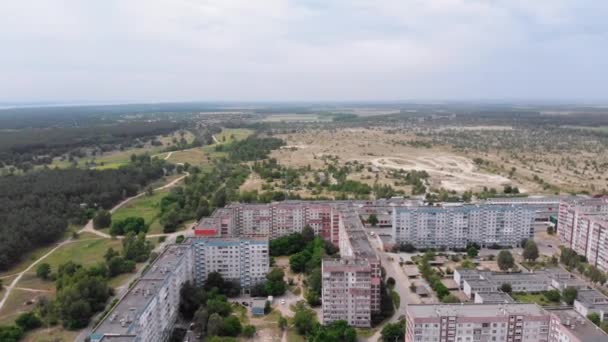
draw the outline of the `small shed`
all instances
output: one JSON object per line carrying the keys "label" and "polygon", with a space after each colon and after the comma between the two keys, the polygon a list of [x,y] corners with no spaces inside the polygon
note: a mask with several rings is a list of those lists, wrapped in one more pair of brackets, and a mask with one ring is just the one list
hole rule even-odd
{"label": "small shed", "polygon": [[266,303],[266,299],[254,299],[251,307],[252,315],[257,316],[261,316],[265,314],[264,310],[265,308]]}
{"label": "small shed", "polygon": [[416,285],[416,290],[415,290],[417,295],[421,297],[427,297],[429,296],[429,292],[427,288],[426,287],[422,285],[418,285],[417,287]]}

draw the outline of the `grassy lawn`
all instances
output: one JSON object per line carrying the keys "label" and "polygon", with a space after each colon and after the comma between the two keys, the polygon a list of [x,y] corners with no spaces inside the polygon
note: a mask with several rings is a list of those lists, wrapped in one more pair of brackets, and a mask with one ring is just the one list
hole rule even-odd
{"label": "grassy lawn", "polygon": [[372,336],[376,331],[378,329],[374,328],[356,328],[357,336],[360,337],[368,338]]}
{"label": "grassy lawn", "polygon": [[541,293],[537,294],[527,293],[512,293],[511,296],[516,300],[514,301],[525,303],[535,303],[539,305],[544,305],[559,304],[557,303],[548,301],[546,297]]}
{"label": "grassy lawn", "polygon": [[55,291],[55,285],[54,281],[50,280],[42,280],[36,276],[35,270],[33,270],[24,274],[20,281],[16,285],[17,287],[35,289],[46,291]]}
{"label": "grassy lawn", "polygon": [[249,324],[249,318],[247,314],[247,308],[241,305],[236,303],[232,303],[232,307],[234,315],[238,317],[241,323],[241,324],[246,325],[244,324]]}
{"label": "grassy lawn", "polygon": [[304,336],[299,335],[295,329],[292,328],[287,331],[287,341],[292,342],[305,342],[306,340]]}
{"label": "grassy lawn", "polygon": [[253,130],[245,129],[223,129],[221,132],[215,135],[216,139],[221,143],[231,143],[231,142],[245,139],[253,134]]}
{"label": "grassy lawn", "polygon": [[72,261],[86,266],[94,264],[103,260],[103,256],[110,247],[117,251],[122,251],[121,240],[116,240],[100,238],[90,240],[84,239],[66,245],[57,250],[42,261],[51,265],[53,272],[56,272],[58,266],[68,261]]}
{"label": "grassy lawn", "polygon": [[18,315],[24,312],[31,311],[35,306],[33,300],[40,295],[43,295],[50,298],[53,297],[53,294],[42,293],[14,289],[9,296],[3,307],[0,311],[0,325],[9,325],[14,323],[14,321]]}
{"label": "grassy lawn", "polygon": [[47,328],[43,328],[37,329],[27,333],[22,340],[24,342],[54,342],[59,341],[63,342],[74,341],[79,333],[79,331],[73,331],[65,330],[62,326],[57,326],[46,329]]}
{"label": "grassy lawn", "polygon": [[[148,234],[157,234],[162,233],[163,228],[159,221],[160,207],[160,200],[169,193],[169,189],[163,191],[157,191],[150,196],[145,195],[131,201],[112,214],[112,220],[116,221],[124,219],[128,217],[142,217],[149,226],[150,226]],[[109,229],[104,229],[104,231],[109,231]]]}
{"label": "grassy lawn", "polygon": [[263,321],[278,323],[279,318],[281,317],[281,313],[277,310],[272,310],[269,314],[263,317]]}
{"label": "grassy lawn", "polygon": [[390,294],[394,305],[396,309],[399,309],[400,305],[400,297],[398,293],[396,291],[392,290],[391,290]]}

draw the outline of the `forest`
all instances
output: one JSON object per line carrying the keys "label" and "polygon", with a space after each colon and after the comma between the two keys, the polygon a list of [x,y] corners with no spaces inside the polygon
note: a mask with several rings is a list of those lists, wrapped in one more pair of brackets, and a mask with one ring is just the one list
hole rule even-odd
{"label": "forest", "polygon": [[16,262],[29,250],[54,242],[63,235],[69,224],[82,225],[99,209],[109,209],[123,199],[133,195],[150,182],[163,176],[166,163],[161,160],[144,155],[133,158],[131,163],[118,169],[100,170],[86,170],[73,168],[61,170],[42,169],[19,176],[10,176],[0,177],[0,219],[3,223],[0,227],[0,270],[4,270]]}

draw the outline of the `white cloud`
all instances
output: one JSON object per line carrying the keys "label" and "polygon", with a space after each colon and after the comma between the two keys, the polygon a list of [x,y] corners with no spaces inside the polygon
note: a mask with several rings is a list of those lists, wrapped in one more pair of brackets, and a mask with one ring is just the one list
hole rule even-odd
{"label": "white cloud", "polygon": [[596,98],[604,95],[601,87],[606,76],[607,5],[595,1],[543,0],[528,1],[522,0],[337,0],[317,1],[261,0],[155,0],[59,1],[9,0],[0,9],[0,100],[265,100],[461,98]]}

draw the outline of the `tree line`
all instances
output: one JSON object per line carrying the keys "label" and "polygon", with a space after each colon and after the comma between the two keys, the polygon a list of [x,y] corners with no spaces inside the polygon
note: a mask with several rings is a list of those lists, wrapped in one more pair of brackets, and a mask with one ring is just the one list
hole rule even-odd
{"label": "tree line", "polygon": [[83,225],[99,209],[109,209],[123,199],[134,195],[143,187],[151,181],[160,178],[164,173],[164,161],[144,155],[137,157],[136,161],[118,169],[106,170],[59,169],[38,171],[19,176],[0,177],[0,219],[3,223],[0,227],[0,270],[4,270],[19,260],[27,252],[37,247],[54,242],[62,236],[69,224]]}

